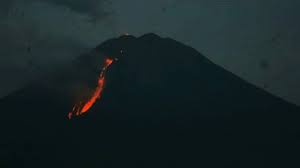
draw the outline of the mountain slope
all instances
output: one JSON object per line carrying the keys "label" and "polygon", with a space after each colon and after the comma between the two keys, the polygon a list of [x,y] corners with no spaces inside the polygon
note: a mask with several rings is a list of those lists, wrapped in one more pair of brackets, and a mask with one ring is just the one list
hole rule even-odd
{"label": "mountain slope", "polygon": [[[0,141],[3,147],[0,153],[5,163],[14,167],[95,167],[276,167],[294,167],[297,163],[297,155],[299,147],[299,108],[250,84],[231,73],[216,65],[193,49],[169,38],[162,38],[154,34],[147,34],[140,37],[124,36],[106,41],[87,54],[82,56],[64,68],[58,69],[58,73],[46,78],[23,89],[5,98],[0,101],[1,113],[1,131],[3,136]],[[107,57],[115,60],[107,70],[104,89],[101,96],[86,114],[74,117],[70,121],[67,117],[73,106],[84,98],[92,94],[97,84],[97,79]]]}

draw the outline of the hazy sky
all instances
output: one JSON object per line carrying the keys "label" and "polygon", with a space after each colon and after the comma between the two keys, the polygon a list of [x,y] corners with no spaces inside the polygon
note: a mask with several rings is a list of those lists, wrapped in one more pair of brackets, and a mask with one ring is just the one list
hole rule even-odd
{"label": "hazy sky", "polygon": [[94,47],[109,38],[115,37],[125,33],[136,35],[153,32],[165,37],[170,37],[193,47],[215,62],[250,82],[262,87],[266,87],[269,91],[290,101],[300,104],[300,51],[300,0],[254,0],[248,1],[232,0],[134,0],[8,0],[0,2],[0,72],[1,78],[0,97],[21,86],[28,81],[47,69],[54,69],[58,65],[75,58],[83,52]]}

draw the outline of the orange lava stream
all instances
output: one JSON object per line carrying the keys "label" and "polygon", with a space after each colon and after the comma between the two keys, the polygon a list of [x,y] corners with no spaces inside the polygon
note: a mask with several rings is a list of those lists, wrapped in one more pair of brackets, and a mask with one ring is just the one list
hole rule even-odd
{"label": "orange lava stream", "polygon": [[75,104],[71,112],[68,113],[68,118],[71,119],[73,115],[78,116],[79,116],[82,114],[87,112],[93,105],[96,101],[97,99],[101,98],[101,94],[103,90],[105,81],[105,73],[108,67],[113,63],[113,59],[109,58],[106,58],[105,61],[104,66],[102,69],[98,79],[98,84],[95,90],[88,100],[85,102],[80,101],[78,104]]}

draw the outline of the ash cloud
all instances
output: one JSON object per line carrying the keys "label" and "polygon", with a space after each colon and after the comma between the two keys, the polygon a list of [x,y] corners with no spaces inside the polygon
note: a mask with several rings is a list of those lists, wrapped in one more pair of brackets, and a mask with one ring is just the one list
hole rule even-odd
{"label": "ash cloud", "polygon": [[[101,18],[106,16],[110,13],[109,12],[102,9],[103,10],[99,10],[99,5],[100,7],[108,3],[110,2],[106,0],[98,1],[100,0],[80,0],[76,1],[72,0],[45,0],[46,1],[47,1],[54,4],[67,7],[71,9],[71,10],[79,13],[91,15],[89,16],[94,17],[101,17]],[[41,1],[45,1],[43,0],[41,0]]]}
{"label": "ash cloud", "polygon": [[[6,93],[9,88],[14,88],[22,85],[30,80],[42,74],[50,69],[55,69],[55,66],[59,65],[74,58],[74,56],[78,55],[93,47],[100,42],[96,34],[103,32],[112,25],[102,26],[109,16],[107,10],[109,4],[105,1],[89,0],[91,1],[81,0],[76,1],[64,0],[14,0],[10,1],[0,1],[0,70],[1,77],[6,79],[3,85],[4,87],[0,89],[0,96]],[[100,40],[106,38],[111,35],[104,35]]]}

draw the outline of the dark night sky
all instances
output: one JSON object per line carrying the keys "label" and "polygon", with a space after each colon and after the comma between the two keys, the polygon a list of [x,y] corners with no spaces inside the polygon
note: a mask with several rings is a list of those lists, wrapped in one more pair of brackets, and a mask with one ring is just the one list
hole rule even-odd
{"label": "dark night sky", "polygon": [[1,78],[0,97],[5,95],[46,71],[55,69],[55,67],[73,59],[77,56],[107,39],[126,33],[137,35],[153,32],[165,37],[170,37],[187,44],[193,47],[213,61],[254,84],[263,87],[275,94],[300,105],[300,91],[299,87],[300,79],[300,46],[300,25],[298,21],[300,16],[300,2],[296,0],[254,0],[250,1],[230,0],[151,0],[146,1],[136,0],[76,0],[8,0],[0,2],[0,55],[0,72]]}

